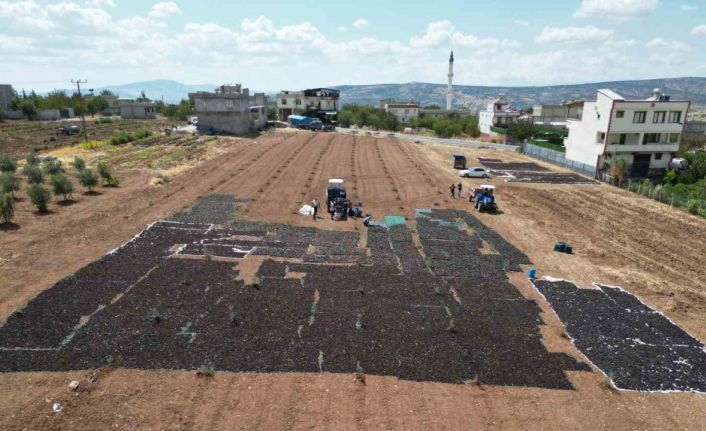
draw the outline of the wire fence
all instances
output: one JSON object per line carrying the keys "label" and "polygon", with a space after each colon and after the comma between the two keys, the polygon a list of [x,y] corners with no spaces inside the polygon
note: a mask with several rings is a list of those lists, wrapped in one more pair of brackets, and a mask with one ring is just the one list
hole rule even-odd
{"label": "wire fence", "polygon": [[706,218],[706,199],[702,198],[696,198],[672,192],[664,187],[660,184],[654,184],[647,180],[640,181],[628,180],[620,184],[614,184],[641,195],[671,206],[681,208],[686,210],[690,213],[696,215]]}
{"label": "wire fence", "polygon": [[528,143],[522,143],[522,152],[525,154],[538,159],[564,167],[574,171],[594,178],[596,174],[595,166],[591,166],[586,164],[566,159],[564,153],[541,147]]}

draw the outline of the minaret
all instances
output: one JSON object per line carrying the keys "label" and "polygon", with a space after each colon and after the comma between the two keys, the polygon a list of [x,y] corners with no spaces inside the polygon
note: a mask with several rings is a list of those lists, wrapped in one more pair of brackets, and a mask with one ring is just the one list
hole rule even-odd
{"label": "minaret", "polygon": [[447,95],[447,100],[446,109],[451,111],[453,104],[453,66],[454,60],[453,51],[451,51],[449,62],[448,82]]}

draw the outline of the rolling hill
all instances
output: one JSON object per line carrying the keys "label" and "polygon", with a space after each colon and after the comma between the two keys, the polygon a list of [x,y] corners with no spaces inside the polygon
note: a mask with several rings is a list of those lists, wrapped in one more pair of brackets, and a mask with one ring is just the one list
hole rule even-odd
{"label": "rolling hill", "polygon": [[[693,106],[706,107],[706,78],[699,77],[604,82],[568,85],[525,87],[475,86],[455,85],[455,104],[476,108],[484,102],[494,99],[500,93],[506,93],[515,107],[528,107],[538,103],[556,103],[573,100],[594,100],[598,88],[609,88],[628,98],[649,98],[652,89],[659,87],[674,99],[691,100]],[[344,85],[333,87],[341,90],[341,97],[344,104],[353,103],[378,105],[381,99],[390,98],[398,100],[415,100],[425,105],[433,103],[445,106],[446,94],[446,85],[428,83],[412,82],[401,84],[354,85]]]}

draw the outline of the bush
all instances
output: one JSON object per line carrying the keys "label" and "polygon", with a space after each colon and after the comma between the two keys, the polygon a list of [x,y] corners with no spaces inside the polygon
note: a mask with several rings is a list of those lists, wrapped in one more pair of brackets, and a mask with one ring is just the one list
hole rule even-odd
{"label": "bush", "polygon": [[20,184],[19,179],[15,177],[13,173],[7,172],[0,175],[0,193],[7,193],[11,194],[14,199],[14,192],[19,190]]}
{"label": "bush", "polygon": [[9,224],[14,216],[14,201],[13,196],[9,193],[3,193],[0,197],[0,217],[2,220],[3,224]]}
{"label": "bush", "polygon": [[110,169],[105,161],[101,160],[97,162],[98,175],[103,179],[104,185],[116,187],[120,183],[119,179],[113,175]]}
{"label": "bush", "polygon": [[28,166],[35,166],[39,165],[40,161],[36,154],[32,153],[29,153],[25,156],[25,160]]}
{"label": "bush", "polygon": [[131,133],[126,133],[120,134],[109,139],[107,142],[110,145],[117,145],[126,144],[137,140],[147,138],[153,134],[148,130],[141,130]]}
{"label": "bush", "polygon": [[699,210],[702,205],[702,201],[695,199],[690,199],[686,202],[685,207],[689,213],[696,215],[700,214],[699,213]]}
{"label": "bush", "polygon": [[15,159],[7,155],[0,155],[0,172],[15,172],[17,168],[17,163]]}
{"label": "bush", "polygon": [[31,165],[27,164],[23,169],[23,174],[27,177],[27,181],[31,184],[40,184],[44,182],[44,174],[42,170],[36,165]]}
{"label": "bush", "polygon": [[44,163],[44,172],[48,175],[55,175],[60,174],[64,172],[61,161],[56,159],[47,159]]}
{"label": "bush", "polygon": [[98,178],[90,169],[84,169],[79,172],[78,179],[79,183],[90,191],[92,191],[94,187],[98,184]]}
{"label": "bush", "polygon": [[51,182],[53,189],[54,195],[59,196],[59,195],[63,196],[64,200],[69,200],[74,190],[73,185],[64,175],[59,174],[51,176]]}
{"label": "bush", "polygon": [[79,156],[75,156],[73,161],[71,163],[72,167],[74,167],[77,171],[81,172],[82,171],[86,168],[86,164],[84,160],[80,157]]}
{"label": "bush", "polygon": [[96,120],[95,119],[95,124],[108,124],[113,122],[114,121],[110,118],[106,117],[103,117]]}
{"label": "bush", "polygon": [[85,142],[80,145],[82,149],[87,150],[93,150],[98,149],[106,145],[106,141],[90,140],[92,141]]}
{"label": "bush", "polygon": [[47,205],[49,202],[51,196],[49,192],[40,184],[34,184],[30,185],[27,190],[27,193],[30,198],[31,202],[36,206],[39,212],[43,213],[47,213]]}

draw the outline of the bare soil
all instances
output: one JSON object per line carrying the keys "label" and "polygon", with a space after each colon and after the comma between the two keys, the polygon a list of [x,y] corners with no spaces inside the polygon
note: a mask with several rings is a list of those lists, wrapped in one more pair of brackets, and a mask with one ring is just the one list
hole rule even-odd
{"label": "bare soil", "polygon": [[[348,429],[701,429],[706,421],[706,395],[616,392],[605,387],[601,373],[568,372],[575,391],[512,387],[409,382],[390,377],[367,376],[363,385],[350,374],[217,373],[210,378],[179,371],[141,371],[116,368],[89,372],[35,373],[7,373],[0,376],[0,429]],[[154,186],[152,169],[135,167],[117,173],[124,179],[119,188],[101,189],[100,196],[76,196],[74,206],[54,207],[52,215],[37,216],[26,199],[17,205],[14,229],[0,231],[0,320],[48,287],[130,239],[152,222],[190,207],[200,197],[216,193],[251,198],[240,217],[336,230],[364,230],[361,220],[342,222],[299,216],[297,209],[317,196],[321,202],[327,178],[343,178],[354,196],[376,219],[390,213],[413,217],[415,208],[471,209],[466,199],[450,199],[448,186],[460,182],[450,160],[460,149],[419,144],[394,139],[324,134],[278,132],[253,139],[228,140],[222,151],[188,166],[165,184]],[[541,275],[563,277],[588,287],[592,281],[620,285],[700,339],[706,338],[706,221],[667,206],[606,185],[521,184],[494,178],[501,215],[482,214],[477,217],[528,256]],[[558,318],[520,272],[509,277],[526,298],[537,300],[543,312],[542,342],[550,352],[564,352],[586,360],[563,335]],[[461,150],[471,162],[479,156],[520,163],[535,162],[556,171],[562,170],[516,154],[486,150]],[[568,241],[574,248],[573,256],[552,252],[556,240]],[[82,381],[77,395],[67,389],[73,378]],[[52,402],[60,402],[65,409],[59,414],[51,413]],[[463,179],[464,191],[481,182]],[[96,376],[94,384],[86,381],[89,374]]]}

